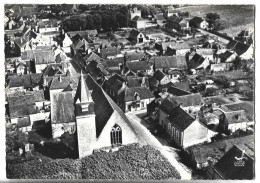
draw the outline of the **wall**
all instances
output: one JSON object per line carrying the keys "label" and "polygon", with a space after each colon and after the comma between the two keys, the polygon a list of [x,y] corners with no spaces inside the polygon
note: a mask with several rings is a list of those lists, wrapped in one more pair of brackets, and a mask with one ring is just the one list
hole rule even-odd
{"label": "wall", "polygon": [[47,66],[47,64],[35,64],[36,72],[37,73],[42,73],[42,72]]}
{"label": "wall", "polygon": [[95,115],[87,115],[89,116],[77,117],[76,121],[77,127],[78,146],[79,158],[81,158],[92,154],[96,144],[96,130]]}
{"label": "wall", "polygon": [[76,129],[76,123],[74,122],[70,122],[68,123],[62,123],[56,124],[52,124],[52,136],[53,138],[57,138],[61,137],[62,134],[68,131],[68,132],[73,131]]}
{"label": "wall", "polygon": [[169,83],[170,81],[169,77],[166,75],[160,82],[161,86],[162,85]]}
{"label": "wall", "polygon": [[39,33],[50,32],[57,31],[60,29],[57,27],[50,27],[48,28],[39,28]]}
{"label": "wall", "polygon": [[187,147],[193,145],[207,141],[207,128],[201,124],[196,120],[189,126],[189,127],[185,129],[183,139],[183,147]]}
{"label": "wall", "polygon": [[125,145],[139,142],[139,138],[138,137],[133,131],[130,127],[118,113],[117,111],[114,111],[110,118],[107,122],[100,135],[97,140],[97,142],[95,148],[97,149],[105,147],[110,147],[111,145],[110,132],[112,128],[115,124],[117,124],[121,127],[122,133],[122,145]]}
{"label": "wall", "polygon": [[136,24],[136,28],[139,29],[147,27],[146,26],[146,21],[137,21]]}

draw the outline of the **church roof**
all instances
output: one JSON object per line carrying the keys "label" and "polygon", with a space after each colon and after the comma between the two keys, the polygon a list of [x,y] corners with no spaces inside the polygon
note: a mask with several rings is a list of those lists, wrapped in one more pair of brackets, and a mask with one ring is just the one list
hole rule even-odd
{"label": "church roof", "polygon": [[88,87],[86,83],[82,73],[81,74],[80,81],[78,85],[77,91],[76,98],[79,98],[81,103],[93,102],[93,100]]}

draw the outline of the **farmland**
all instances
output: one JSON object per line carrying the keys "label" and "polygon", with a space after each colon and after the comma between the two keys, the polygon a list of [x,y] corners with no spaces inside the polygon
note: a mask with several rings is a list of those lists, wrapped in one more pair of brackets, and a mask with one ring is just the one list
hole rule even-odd
{"label": "farmland", "polygon": [[220,21],[225,28],[225,29],[219,32],[226,33],[232,37],[232,36],[236,36],[240,31],[245,29],[251,31],[252,33],[254,26],[254,7],[250,5],[199,5],[197,6],[190,6],[179,8],[179,10],[183,11],[187,11],[189,12],[191,16],[199,16],[204,17],[208,13],[218,13],[220,16]]}
{"label": "farmland", "polygon": [[180,179],[180,175],[176,170],[165,158],[163,158],[159,151],[149,146],[145,146],[141,147],[137,145],[126,146],[113,153],[99,152],[82,159],[58,159],[54,160],[42,156],[41,161],[35,155],[34,159],[24,162],[7,162],[7,178],[27,178],[31,179],[40,178],[44,179],[53,178],[65,179],[69,178],[78,179],[139,179],[154,179],[158,180],[165,179]]}

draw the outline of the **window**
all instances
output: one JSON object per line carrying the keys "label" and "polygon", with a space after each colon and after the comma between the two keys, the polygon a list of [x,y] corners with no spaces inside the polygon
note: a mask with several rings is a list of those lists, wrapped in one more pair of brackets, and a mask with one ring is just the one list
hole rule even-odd
{"label": "window", "polygon": [[176,138],[179,139],[179,133],[180,132],[176,131]]}
{"label": "window", "polygon": [[144,107],[144,102],[141,102],[141,107]]}
{"label": "window", "polygon": [[168,130],[170,133],[171,129],[171,125],[172,124],[168,123]]}
{"label": "window", "polygon": [[174,137],[174,126],[171,131],[171,137]]}
{"label": "window", "polygon": [[118,126],[117,124],[113,126],[110,133],[111,140],[111,144],[112,146],[122,144],[122,131],[120,127],[121,126]]}

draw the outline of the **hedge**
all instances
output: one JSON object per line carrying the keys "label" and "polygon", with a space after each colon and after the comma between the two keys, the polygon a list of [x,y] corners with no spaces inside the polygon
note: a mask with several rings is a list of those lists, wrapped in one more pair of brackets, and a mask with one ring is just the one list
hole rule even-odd
{"label": "hedge", "polygon": [[7,162],[7,178],[24,179],[56,179],[54,178],[63,179],[141,179],[154,179],[158,180],[165,179],[180,179],[180,175],[172,165],[162,156],[158,150],[156,150],[150,146],[139,147],[136,143],[135,145],[127,146],[121,148],[117,151],[112,153],[104,152],[98,152],[92,155],[79,160],[71,159],[59,159],[40,162],[38,158],[30,161],[19,163],[13,163]]}

